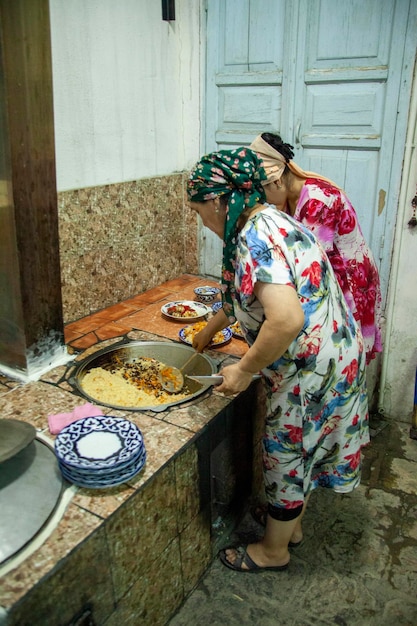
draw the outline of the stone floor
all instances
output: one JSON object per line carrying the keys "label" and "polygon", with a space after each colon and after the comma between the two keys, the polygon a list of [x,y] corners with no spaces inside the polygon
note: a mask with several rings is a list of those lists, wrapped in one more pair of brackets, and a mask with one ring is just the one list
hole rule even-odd
{"label": "stone floor", "polygon": [[[417,441],[410,438],[410,425],[406,422],[398,424],[375,417],[371,422],[372,441],[365,451],[362,485],[353,493],[343,496],[319,489],[312,495],[304,524],[305,542],[292,550],[290,568],[283,572],[266,572],[255,574],[232,572],[215,559],[198,586],[170,622],[169,626],[243,625],[282,626],[332,625],[345,626],[415,626],[417,622]],[[247,513],[231,540],[240,539],[246,543],[262,531]]]}

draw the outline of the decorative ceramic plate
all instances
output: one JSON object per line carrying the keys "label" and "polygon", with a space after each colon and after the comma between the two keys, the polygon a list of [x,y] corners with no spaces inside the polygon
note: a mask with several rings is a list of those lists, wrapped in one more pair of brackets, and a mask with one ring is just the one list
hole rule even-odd
{"label": "decorative ceramic plate", "polygon": [[238,321],[233,324],[230,325],[230,328],[234,337],[242,339],[244,339],[244,336],[239,323]]}
{"label": "decorative ceramic plate", "polygon": [[220,309],[221,310],[223,305],[222,302],[214,302],[216,303],[212,304],[212,309],[213,313],[217,313]]}
{"label": "decorative ceramic plate", "polygon": [[97,416],[95,417],[87,417],[76,421],[62,429],[55,440],[55,452],[60,462],[72,467],[85,469],[114,468],[119,465],[123,465],[137,455],[143,449],[143,440],[142,433],[136,425],[128,420],[109,416]]}
{"label": "decorative ceramic plate", "polygon": [[[187,344],[192,346],[193,336],[202,329],[201,325],[206,323],[199,323],[182,328],[179,332],[179,336],[182,341]],[[208,347],[213,348],[219,347],[225,344],[231,340],[232,336],[232,332],[229,327],[228,327],[216,333],[213,339],[210,343]]]}
{"label": "decorative ceramic plate", "polygon": [[82,478],[83,480],[100,481],[112,481],[115,477],[117,478],[122,474],[130,473],[142,463],[143,464],[146,459],[146,450],[144,449],[131,461],[121,466],[110,469],[96,469],[76,467],[68,465],[63,462],[58,460],[59,465],[61,470],[67,474],[76,477]]}
{"label": "decorative ceramic plate", "polygon": [[81,471],[78,472],[60,463],[60,470],[65,479],[78,486],[86,488],[95,488],[100,489],[112,487],[125,483],[132,478],[144,467],[146,460],[146,452],[144,452],[130,468],[126,470],[121,470],[118,472],[114,472],[109,476],[97,476],[92,472],[83,474]]}
{"label": "decorative ceramic plate", "polygon": [[161,309],[162,314],[172,320],[179,321],[189,320],[190,321],[196,320],[206,316],[211,311],[209,307],[202,303],[184,300],[185,301],[176,301],[167,303],[162,306]]}
{"label": "decorative ceramic plate", "polygon": [[118,464],[117,466],[109,468],[86,468],[78,466],[69,465],[63,461],[58,459],[60,467],[71,474],[71,475],[78,476],[85,478],[91,478],[95,480],[109,479],[123,472],[123,473],[128,472],[134,468],[143,456],[146,456],[146,449],[143,447],[130,459],[124,463]]}

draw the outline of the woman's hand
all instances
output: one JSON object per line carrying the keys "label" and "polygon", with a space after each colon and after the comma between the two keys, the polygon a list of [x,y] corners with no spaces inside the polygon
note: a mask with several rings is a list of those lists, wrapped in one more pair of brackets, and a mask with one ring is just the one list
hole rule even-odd
{"label": "woman's hand", "polygon": [[208,346],[211,340],[215,333],[212,333],[207,326],[199,332],[195,334],[193,340],[192,345],[195,350],[200,353],[203,351],[206,346]]}
{"label": "woman's hand", "polygon": [[222,392],[226,395],[232,395],[247,389],[253,380],[253,374],[245,371],[241,368],[239,363],[237,363],[232,365],[226,366],[220,370],[219,374],[224,378],[223,382],[215,387],[216,391]]}
{"label": "woman's hand", "polygon": [[208,346],[210,342],[216,333],[221,330],[227,327],[229,323],[229,320],[221,308],[211,319],[210,319],[205,327],[198,333],[194,336],[192,345],[197,352],[202,352],[206,346]]}

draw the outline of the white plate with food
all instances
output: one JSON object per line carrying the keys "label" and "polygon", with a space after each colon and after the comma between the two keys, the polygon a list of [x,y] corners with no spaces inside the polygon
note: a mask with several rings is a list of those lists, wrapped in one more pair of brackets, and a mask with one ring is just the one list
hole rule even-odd
{"label": "white plate with food", "polygon": [[161,308],[162,314],[172,320],[179,321],[187,320],[191,321],[200,319],[206,316],[211,310],[211,308],[202,303],[193,301],[183,300],[181,301],[175,301],[164,304]]}
{"label": "white plate with food", "polygon": [[[199,332],[206,326],[207,322],[203,321],[195,324],[190,325],[183,328],[179,331],[180,340],[189,345],[192,345],[194,336]],[[217,332],[214,336],[208,347],[213,348],[221,346],[227,343],[231,340],[232,336],[232,332],[229,327]]]}

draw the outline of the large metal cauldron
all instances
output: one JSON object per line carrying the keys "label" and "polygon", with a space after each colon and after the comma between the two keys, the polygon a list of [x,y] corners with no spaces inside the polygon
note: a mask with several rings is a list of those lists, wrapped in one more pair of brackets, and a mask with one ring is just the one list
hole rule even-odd
{"label": "large metal cauldron", "polygon": [[[151,357],[166,364],[180,368],[194,352],[193,348],[184,345],[165,342],[145,342],[140,341],[128,343],[122,346],[112,346],[95,353],[89,357],[78,366],[71,381],[77,388],[81,394],[91,401],[116,409],[141,411],[150,410],[160,413],[170,407],[190,401],[207,391],[211,385],[204,385],[190,379],[186,380],[188,389],[190,393],[183,399],[164,404],[136,407],[130,407],[107,404],[98,397],[91,397],[83,390],[82,381],[86,373],[93,368],[100,367],[107,369],[114,369],[116,363],[120,362],[129,363],[140,357]],[[205,354],[198,354],[185,369],[184,374],[203,375],[211,375],[217,372],[216,364]]]}

